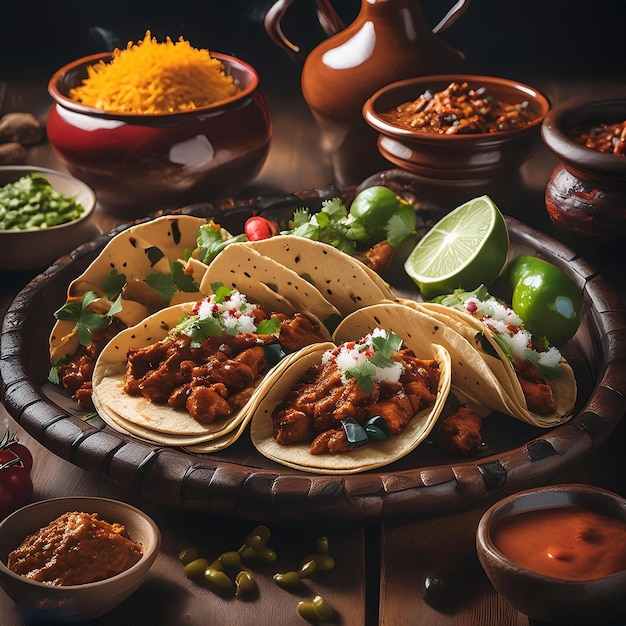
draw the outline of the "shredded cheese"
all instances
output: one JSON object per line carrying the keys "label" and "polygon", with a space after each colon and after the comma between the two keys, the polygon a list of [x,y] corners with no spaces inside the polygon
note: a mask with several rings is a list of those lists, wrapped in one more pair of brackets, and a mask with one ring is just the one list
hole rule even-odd
{"label": "shredded cheese", "polygon": [[182,38],[175,42],[168,37],[164,42],[158,43],[148,30],[144,39],[136,44],[130,41],[124,50],[115,49],[109,62],[101,61],[87,68],[88,76],[80,85],[70,90],[70,97],[83,104],[109,112],[137,114],[158,114],[182,112],[197,109],[226,99],[241,91],[231,76],[226,74],[222,62],[212,56],[208,50],[194,48]]}

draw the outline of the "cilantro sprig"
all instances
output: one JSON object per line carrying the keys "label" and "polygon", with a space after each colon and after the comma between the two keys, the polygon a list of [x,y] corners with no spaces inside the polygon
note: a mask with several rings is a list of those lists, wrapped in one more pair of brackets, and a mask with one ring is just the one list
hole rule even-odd
{"label": "cilantro sprig", "polygon": [[366,350],[370,348],[374,351],[369,358],[359,365],[347,369],[344,373],[345,379],[356,378],[358,383],[364,393],[371,393],[374,388],[374,379],[378,368],[382,369],[393,367],[395,362],[391,357],[402,348],[403,339],[393,331],[388,331],[386,335],[376,336],[371,338],[371,343],[367,343],[362,346],[360,350]]}
{"label": "cilantro sprig", "polygon": [[65,321],[76,322],[75,326],[79,339],[81,345],[88,346],[92,343],[91,330],[104,328],[108,325],[110,317],[121,310],[120,298],[116,299],[105,314],[95,312],[88,307],[100,297],[93,291],[87,291],[81,298],[71,299],[55,312],[55,318],[61,321]]}

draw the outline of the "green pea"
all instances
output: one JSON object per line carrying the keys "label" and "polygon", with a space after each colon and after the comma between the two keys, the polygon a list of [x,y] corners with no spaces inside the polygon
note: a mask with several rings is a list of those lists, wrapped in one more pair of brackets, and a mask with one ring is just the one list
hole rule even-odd
{"label": "green pea", "polygon": [[179,553],[178,557],[180,561],[183,565],[186,565],[199,557],[198,551],[192,547],[186,547]]}
{"label": "green pea", "polygon": [[241,566],[241,555],[236,551],[228,551],[221,554],[218,559],[221,564],[226,567],[230,567],[235,568]]}
{"label": "green pea", "polygon": [[232,588],[233,583],[231,579],[222,571],[209,567],[207,567],[204,572],[204,576],[205,580],[213,585],[219,589],[226,591]]}
{"label": "green pea", "polygon": [[238,597],[251,595],[257,591],[257,585],[251,573],[245,570],[241,570],[237,575],[235,579],[235,596]]}
{"label": "green pea", "polygon": [[197,558],[187,563],[184,567],[184,571],[186,576],[191,579],[198,579],[202,577],[206,569],[209,565],[207,559],[203,558]]}
{"label": "green pea", "polygon": [[283,588],[290,589],[294,588],[298,586],[300,582],[300,577],[297,571],[290,571],[283,573],[278,573],[274,574],[273,579],[279,586]]}

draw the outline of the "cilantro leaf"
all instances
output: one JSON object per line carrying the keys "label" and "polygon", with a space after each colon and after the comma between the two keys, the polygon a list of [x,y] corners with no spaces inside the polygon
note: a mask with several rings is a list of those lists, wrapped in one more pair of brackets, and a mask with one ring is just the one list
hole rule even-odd
{"label": "cilantro leaf", "polygon": [[402,213],[398,213],[391,216],[385,227],[388,242],[391,247],[396,247],[409,236],[415,233],[415,221],[410,219],[408,215]]}
{"label": "cilantro leaf", "polygon": [[199,260],[208,264],[215,258],[223,248],[234,242],[247,240],[246,234],[242,234],[235,237],[225,236],[220,229],[210,223],[200,227],[197,236],[197,246],[199,250]]}
{"label": "cilantro leaf", "polygon": [[530,361],[536,366],[546,379],[555,379],[559,378],[562,374],[562,369],[558,366],[553,367],[544,365],[540,361],[540,353],[534,350],[530,349],[526,349],[525,352],[526,358]]}
{"label": "cilantro leaf", "polygon": [[257,334],[268,335],[273,335],[278,336],[280,332],[280,322],[277,318],[273,317],[272,318],[263,320],[258,324],[257,329]]}
{"label": "cilantro leaf", "polygon": [[199,291],[199,287],[193,279],[192,275],[185,273],[183,265],[179,261],[174,261],[170,263],[173,282],[179,291],[187,293],[194,293]]}
{"label": "cilantro leaf", "polygon": [[374,389],[374,382],[373,382],[376,371],[376,367],[371,361],[366,361],[360,365],[345,370],[345,374],[346,378],[356,378],[359,386],[364,393],[371,393]]}
{"label": "cilantro leaf", "polygon": [[119,273],[117,269],[112,269],[106,277],[102,280],[101,286],[108,299],[112,300],[119,296],[127,280],[127,274]]}
{"label": "cilantro leaf", "polygon": [[64,321],[76,321],[74,329],[76,329],[79,337],[80,344],[84,346],[89,346],[92,341],[90,331],[93,329],[105,328],[108,324],[109,320],[108,316],[90,311],[88,308],[91,303],[98,299],[98,295],[92,291],[88,291],[79,299],[72,299],[54,313],[56,319]]}
{"label": "cilantro leaf", "polygon": [[171,274],[162,272],[155,272],[145,276],[145,282],[159,293],[165,304],[168,302],[178,293],[178,290]]}

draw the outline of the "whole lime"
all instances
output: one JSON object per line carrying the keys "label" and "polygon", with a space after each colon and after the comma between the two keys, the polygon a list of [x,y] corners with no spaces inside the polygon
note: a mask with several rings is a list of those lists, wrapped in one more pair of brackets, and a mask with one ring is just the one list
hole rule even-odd
{"label": "whole lime", "polygon": [[414,230],[416,218],[413,207],[397,195],[394,191],[387,187],[378,185],[367,188],[358,193],[350,206],[349,212],[350,216],[358,220],[366,230],[368,241],[375,243],[387,239],[387,227],[392,216],[399,214],[408,225],[408,232]]}

